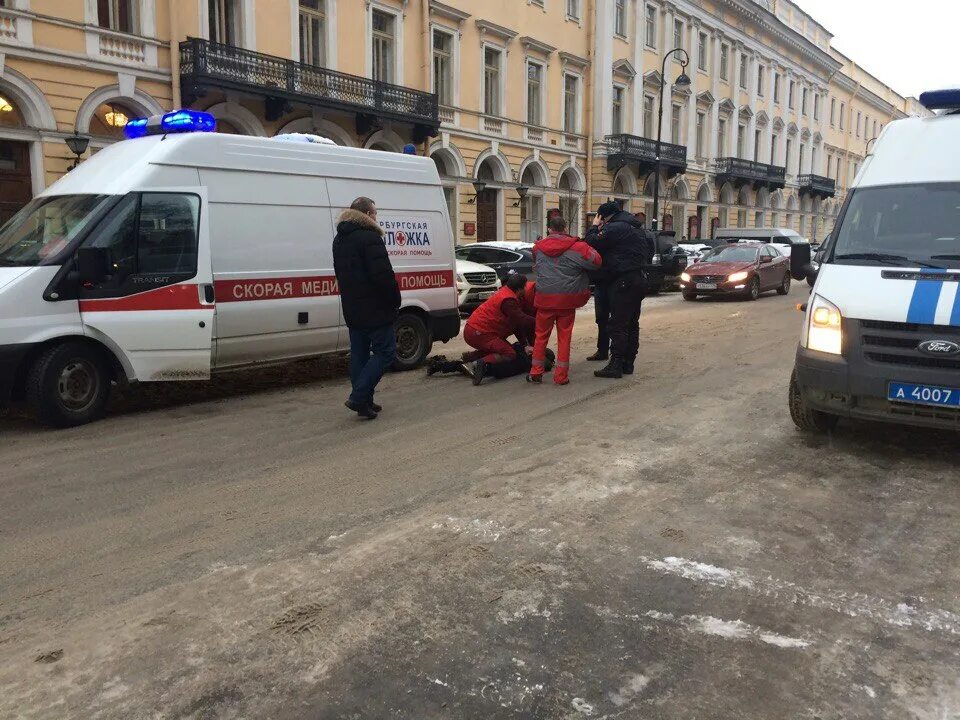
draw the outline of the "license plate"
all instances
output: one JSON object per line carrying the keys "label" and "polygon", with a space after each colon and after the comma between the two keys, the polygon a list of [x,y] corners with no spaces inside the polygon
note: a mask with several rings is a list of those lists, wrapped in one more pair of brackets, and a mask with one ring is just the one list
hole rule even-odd
{"label": "license plate", "polygon": [[718,286],[716,283],[697,283],[696,287],[700,290],[716,290]]}
{"label": "license plate", "polygon": [[479,295],[480,300],[484,300],[488,299],[494,295],[494,293],[492,292],[483,292],[479,293]]}
{"label": "license plate", "polygon": [[891,382],[888,387],[888,400],[897,402],[946,407],[960,407],[960,389],[907,383]]}

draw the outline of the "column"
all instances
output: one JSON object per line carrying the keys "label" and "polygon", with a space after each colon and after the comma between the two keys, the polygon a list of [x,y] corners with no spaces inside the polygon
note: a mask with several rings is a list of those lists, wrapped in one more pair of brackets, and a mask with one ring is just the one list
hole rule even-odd
{"label": "column", "polygon": [[766,109],[768,117],[768,122],[762,137],[763,146],[761,154],[761,161],[770,165],[774,165],[775,163],[773,158],[774,150],[772,146],[773,130],[773,126],[775,114],[774,91],[775,77],[779,71],[775,65],[771,63],[767,70],[766,95]]}
{"label": "column", "polygon": [[[666,75],[663,79],[663,97],[659,99],[662,106],[662,113],[660,119],[660,126],[663,130],[663,140],[669,142],[671,138],[670,127],[670,120],[672,113],[672,73],[674,64],[671,60],[666,63]],[[663,58],[666,52],[673,49],[673,25],[675,16],[673,8],[668,8],[664,14],[664,30],[662,37],[660,59],[660,66],[656,69],[659,73],[663,68]]]}
{"label": "column", "polygon": [[710,135],[709,146],[709,159],[716,159],[718,154],[718,129],[720,100],[719,95],[719,85],[720,59],[722,38],[718,32],[712,32],[712,64],[710,68],[710,72],[712,79],[712,94],[714,98],[710,113],[709,131]]}
{"label": "column", "polygon": [[750,103],[752,114],[748,122],[746,133],[746,149],[747,159],[753,161],[755,153],[756,114],[758,111],[758,95],[757,91],[758,87],[759,60],[758,56],[751,54],[748,65],[749,69],[748,74],[748,79]]}
{"label": "column", "polygon": [[[644,72],[645,26],[645,3],[636,1],[634,24],[635,29],[634,42],[633,64],[637,74],[632,81],[632,134],[639,136],[644,136],[644,129],[642,125],[644,90],[643,76]],[[648,131],[646,137],[650,136]]]}
{"label": "column", "polygon": [[696,137],[697,99],[699,75],[698,65],[699,51],[699,40],[700,24],[691,22],[688,27],[688,46],[691,60],[688,69],[688,74],[691,80],[690,93],[687,111],[687,146],[688,160],[692,162],[696,160]]}
{"label": "column", "polygon": [[786,141],[788,136],[787,127],[784,126],[778,139],[778,146],[776,152],[776,159],[773,164],[780,166],[786,167],[788,163],[786,156]]}
{"label": "column", "polygon": [[593,113],[594,123],[593,132],[595,139],[600,140],[612,132],[613,49],[614,19],[614,3],[595,3],[595,41],[596,45],[592,70],[594,83],[593,92]]}
{"label": "column", "polygon": [[740,74],[740,66],[742,62],[741,46],[737,45],[731,45],[731,76],[730,80],[731,90],[731,99],[734,105],[734,111],[729,123],[728,133],[729,131],[728,145],[730,157],[739,157],[737,141],[739,126],[740,94],[739,80]]}

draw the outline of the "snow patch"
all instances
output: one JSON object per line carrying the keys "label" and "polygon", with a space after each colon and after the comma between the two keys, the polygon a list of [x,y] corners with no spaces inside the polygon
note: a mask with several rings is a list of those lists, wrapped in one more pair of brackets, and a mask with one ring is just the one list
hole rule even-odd
{"label": "snow patch", "polygon": [[633,675],[627,679],[626,683],[615,693],[610,694],[610,700],[618,707],[622,707],[635,697],[643,692],[649,684],[652,679],[640,673]]}
{"label": "snow patch", "polygon": [[577,697],[573,699],[571,704],[576,711],[584,715],[589,716],[593,715],[594,709],[592,705],[588,703],[582,698]]}

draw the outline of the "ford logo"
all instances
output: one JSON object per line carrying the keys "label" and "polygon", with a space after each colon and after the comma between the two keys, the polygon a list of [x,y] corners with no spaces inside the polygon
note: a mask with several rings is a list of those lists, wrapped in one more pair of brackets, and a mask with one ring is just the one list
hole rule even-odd
{"label": "ford logo", "polygon": [[960,354],[960,344],[951,341],[941,340],[928,340],[919,343],[918,348],[921,352],[932,355],[953,355]]}

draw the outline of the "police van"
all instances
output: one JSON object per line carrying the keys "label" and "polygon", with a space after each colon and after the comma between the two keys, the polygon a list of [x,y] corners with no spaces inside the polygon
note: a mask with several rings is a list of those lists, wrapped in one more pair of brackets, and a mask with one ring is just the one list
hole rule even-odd
{"label": "police van", "polygon": [[78,425],[97,418],[104,410],[112,383],[203,380],[214,372],[287,361],[348,349],[349,345],[333,269],[332,245],[337,217],[357,196],[369,196],[378,204],[378,218],[403,296],[398,325],[398,368],[416,367],[427,357],[433,341],[447,341],[459,334],[452,228],[435,164],[428,158],[340,147],[331,144],[213,133],[214,117],[191,111],[177,111],[153,118],[132,120],[126,128],[128,139],[105,148],[47,189],[0,229],[0,406],[12,399],[28,399],[42,422],[56,426]]}
{"label": "police van", "polygon": [[960,428],[960,162],[960,90],[925,93],[920,102],[939,114],[930,118],[910,118],[891,123],[884,130],[854,182],[834,229],[818,254],[819,266],[806,314],[789,393],[791,417],[802,430],[829,431],[840,417],[876,420],[930,427]]}

